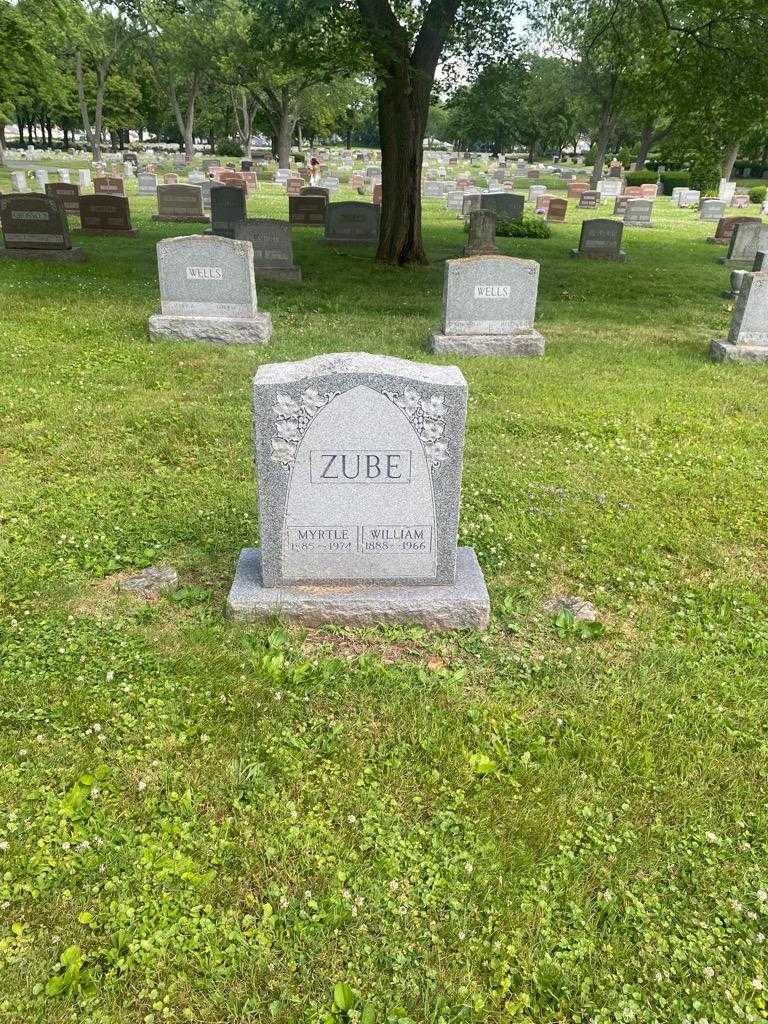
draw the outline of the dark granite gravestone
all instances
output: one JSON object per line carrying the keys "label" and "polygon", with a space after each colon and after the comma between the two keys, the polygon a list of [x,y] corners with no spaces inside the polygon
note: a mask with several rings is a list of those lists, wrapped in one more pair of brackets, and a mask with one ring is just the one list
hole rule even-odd
{"label": "dark granite gravestone", "polygon": [[578,258],[617,261],[626,261],[626,253],[620,249],[624,224],[606,219],[595,219],[583,221],[578,249],[571,250],[571,255]]}
{"label": "dark granite gravestone", "polygon": [[254,278],[293,282],[300,283],[302,278],[301,269],[294,264],[293,259],[291,228],[290,224],[283,220],[263,218],[252,218],[236,226],[236,239],[250,241],[253,249]]}
{"label": "dark granite gravestone", "polygon": [[61,205],[67,215],[72,216],[79,217],[79,204],[80,190],[78,185],[60,182],[46,184],[46,194],[57,200]]}
{"label": "dark granite gravestone", "polygon": [[37,193],[0,195],[0,226],[3,232],[5,247],[0,250],[0,257],[10,259],[41,260],[51,262],[82,262],[85,257],[84,251],[71,245],[66,215],[58,200],[50,196]]}
{"label": "dark granite gravestone", "polygon": [[523,216],[524,202],[523,196],[505,193],[486,193],[481,195],[480,209],[495,212],[498,221],[514,221],[519,219]]}
{"label": "dark granite gravestone", "polygon": [[289,197],[289,225],[296,226],[324,227],[325,223],[328,201],[327,194],[321,195],[314,194],[310,195],[302,194]]}
{"label": "dark granite gravestone", "polygon": [[118,235],[134,237],[139,232],[132,227],[128,200],[123,196],[95,194],[80,196],[80,219],[82,233],[90,235]]}
{"label": "dark granite gravestone", "polygon": [[380,212],[380,208],[372,204],[357,202],[339,202],[329,204],[327,208],[324,242],[334,244],[377,244]]}
{"label": "dark granite gravestone", "polygon": [[212,234],[231,238],[235,237],[236,226],[246,220],[246,194],[243,188],[237,186],[224,185],[210,190]]}
{"label": "dark granite gravestone", "polygon": [[587,190],[581,193],[579,204],[579,208],[586,209],[592,209],[596,208],[600,205],[601,197],[600,193],[595,190]]}

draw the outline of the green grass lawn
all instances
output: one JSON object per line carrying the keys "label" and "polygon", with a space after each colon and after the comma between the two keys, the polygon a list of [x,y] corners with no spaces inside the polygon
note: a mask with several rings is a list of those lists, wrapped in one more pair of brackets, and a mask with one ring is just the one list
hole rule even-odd
{"label": "green grass lawn", "polygon": [[[130,198],[139,239],[83,238],[87,264],[0,264],[0,1021],[115,1024],[345,1021],[712,1024],[768,1019],[765,935],[768,931],[768,569],[766,545],[767,367],[710,364],[707,343],[726,334],[730,313],[720,248],[704,243],[715,227],[660,199],[653,230],[625,230],[626,264],[571,261],[582,215],[574,207],[548,240],[500,239],[503,252],[541,261],[538,326],[548,342],[544,360],[463,360],[470,395],[460,540],[476,547],[491,593],[494,619],[487,634],[433,635],[421,629],[244,628],[225,621],[222,608],[240,549],[259,540],[250,448],[249,383],[260,363],[356,349],[427,361],[423,342],[440,315],[444,259],[459,254],[462,225],[436,201],[425,201],[425,234],[432,265],[417,271],[378,269],[367,250],[329,251],[310,228],[293,233],[303,286],[258,283],[259,303],[274,316],[275,336],[264,349],[147,342],[146,319],[160,309],[154,245],[159,238],[196,229],[151,222],[154,200]],[[115,575],[153,563],[177,566],[183,585],[175,595],[150,604],[115,595]],[[587,638],[543,612],[543,601],[556,593],[579,594],[597,604],[606,634]],[[286,197],[264,190],[248,202],[251,214],[287,216]],[[333,1009],[333,987],[344,981],[360,997],[354,1009]]]}

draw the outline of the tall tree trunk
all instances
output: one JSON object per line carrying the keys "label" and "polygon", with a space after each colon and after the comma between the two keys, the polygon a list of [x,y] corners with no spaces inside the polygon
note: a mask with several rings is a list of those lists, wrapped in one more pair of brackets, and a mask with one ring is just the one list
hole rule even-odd
{"label": "tall tree trunk", "polygon": [[350,127],[348,127],[345,133],[345,137],[346,147],[347,150],[351,149],[352,145],[352,131]]}
{"label": "tall tree trunk", "polygon": [[730,179],[738,153],[740,142],[736,141],[728,146],[723,156],[721,166],[721,176],[727,179]]}
{"label": "tall tree trunk", "polygon": [[637,170],[642,171],[649,152],[656,139],[655,124],[645,125],[642,131],[640,139],[640,144],[636,158],[634,163]]}
{"label": "tall tree trunk", "polygon": [[[379,242],[376,257],[379,261],[399,265],[428,263],[422,239],[421,202],[421,183],[423,156],[423,142],[428,114],[430,87],[402,81],[399,77],[389,79],[378,92],[378,107],[382,160],[382,197]],[[408,79],[412,78],[410,64],[403,69]]]}
{"label": "tall tree trunk", "polygon": [[17,125],[19,132],[20,144],[22,148],[25,146],[24,128],[24,124],[23,117],[19,117],[19,120],[17,121]]}
{"label": "tall tree trunk", "polygon": [[607,100],[604,105],[596,144],[594,168],[590,181],[590,189],[596,189],[598,181],[602,178],[605,159],[610,139],[614,126],[614,118],[610,104]]}
{"label": "tall tree trunk", "polygon": [[295,122],[295,118],[291,110],[290,103],[285,102],[285,94],[283,100],[278,127],[277,138],[277,152],[279,168],[286,169],[290,166],[290,161],[292,138]]}
{"label": "tall tree trunk", "polygon": [[200,80],[197,71],[193,73],[188,85],[186,110],[183,114],[179,103],[175,79],[171,77],[169,84],[169,95],[176,122],[184,143],[185,154],[187,162],[191,161],[194,155],[194,137],[193,132],[196,102],[199,90]]}
{"label": "tall tree trunk", "polygon": [[3,166],[5,162],[5,123],[0,121],[0,166]]}
{"label": "tall tree trunk", "polygon": [[85,94],[81,52],[77,50],[75,54],[75,70],[78,98],[84,132],[94,160],[101,160],[100,133],[92,127]]}

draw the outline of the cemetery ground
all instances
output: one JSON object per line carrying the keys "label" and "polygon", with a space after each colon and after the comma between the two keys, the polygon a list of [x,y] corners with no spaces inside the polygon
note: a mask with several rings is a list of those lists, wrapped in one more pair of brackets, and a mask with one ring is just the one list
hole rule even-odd
{"label": "cemetery ground", "polygon": [[[5,264],[0,272],[0,566],[0,758],[0,1020],[117,1024],[244,1021],[581,1022],[727,1022],[768,1017],[765,935],[768,931],[768,808],[765,801],[768,650],[765,472],[768,390],[765,366],[716,365],[706,359],[710,338],[726,336],[730,315],[722,248],[704,243],[716,227],[659,200],[652,230],[625,229],[626,264],[571,260],[583,213],[573,203],[550,239],[499,239],[502,252],[541,261],[537,326],[548,342],[543,360],[460,359],[470,390],[460,542],[474,545],[491,591],[493,621],[487,634],[431,634],[422,629],[241,627],[223,618],[238,551],[258,540],[250,441],[250,382],[259,364],[354,349],[431,362],[423,343],[440,316],[443,260],[461,252],[462,224],[437,201],[424,201],[429,267],[412,272],[376,268],[367,249],[323,247],[318,230],[295,229],[294,251],[305,285],[257,282],[260,307],[272,313],[275,335],[263,349],[147,341],[147,320],[159,307],[154,243],[196,227],[153,223],[154,199],[130,200],[138,239],[83,238],[87,264]],[[175,566],[180,589],[151,603],[116,593],[115,579],[151,564]],[[564,593],[596,604],[599,627],[548,614],[543,602]],[[287,199],[264,190],[249,200],[249,215],[286,216]]]}

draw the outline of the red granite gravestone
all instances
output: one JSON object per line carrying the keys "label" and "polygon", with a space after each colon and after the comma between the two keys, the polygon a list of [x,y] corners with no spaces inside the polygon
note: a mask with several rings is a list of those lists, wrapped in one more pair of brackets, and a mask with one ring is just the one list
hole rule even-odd
{"label": "red granite gravestone", "polygon": [[0,254],[3,258],[74,262],[82,262],[86,256],[81,248],[72,248],[65,212],[58,200],[51,196],[35,193],[24,194],[13,194],[0,197],[0,219],[5,245]]}
{"label": "red granite gravestone", "polygon": [[719,220],[716,228],[715,235],[707,240],[710,244],[728,245],[737,225],[744,223],[761,223],[761,218],[755,217],[737,216],[735,217],[724,217]]}
{"label": "red granite gravestone", "polygon": [[104,175],[106,176],[96,177],[93,180],[94,192],[96,195],[125,196],[124,183],[123,177]]}
{"label": "red granite gravestone", "polygon": [[84,234],[93,235],[119,235],[133,237],[137,235],[138,231],[132,228],[128,200],[123,196],[99,194],[80,196],[80,213],[81,229]]}
{"label": "red granite gravestone", "polygon": [[567,200],[557,197],[552,197],[549,201],[546,218],[548,222],[560,223],[565,222],[568,204]]}

